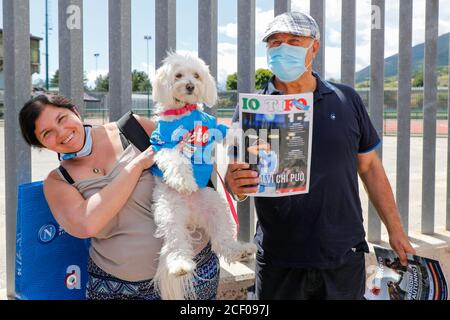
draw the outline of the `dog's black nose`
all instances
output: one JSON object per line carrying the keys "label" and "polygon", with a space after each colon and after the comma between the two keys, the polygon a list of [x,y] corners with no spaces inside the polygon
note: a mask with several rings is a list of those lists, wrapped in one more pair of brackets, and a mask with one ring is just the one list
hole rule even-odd
{"label": "dog's black nose", "polygon": [[194,91],[195,87],[195,85],[191,83],[187,83],[189,84],[186,84],[186,90],[191,93],[192,92]]}

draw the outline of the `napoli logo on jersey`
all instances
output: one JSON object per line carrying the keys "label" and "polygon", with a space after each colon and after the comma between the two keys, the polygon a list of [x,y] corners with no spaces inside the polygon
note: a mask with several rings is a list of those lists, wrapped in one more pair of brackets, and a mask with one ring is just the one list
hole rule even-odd
{"label": "napoli logo on jersey", "polygon": [[38,232],[38,237],[41,243],[48,243],[52,241],[55,238],[57,229],[55,225],[51,224],[48,224],[41,227]]}

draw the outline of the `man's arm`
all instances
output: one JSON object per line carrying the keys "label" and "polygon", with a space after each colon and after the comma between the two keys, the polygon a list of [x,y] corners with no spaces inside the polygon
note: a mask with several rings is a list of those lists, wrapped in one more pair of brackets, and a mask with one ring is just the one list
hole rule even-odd
{"label": "man's arm", "polygon": [[376,209],[378,214],[388,230],[390,244],[393,250],[399,255],[402,265],[407,265],[407,253],[415,254],[415,251],[412,247],[404,231],[391,187],[382,164],[375,150],[369,152],[358,155],[358,172],[364,184],[366,190],[371,201]]}

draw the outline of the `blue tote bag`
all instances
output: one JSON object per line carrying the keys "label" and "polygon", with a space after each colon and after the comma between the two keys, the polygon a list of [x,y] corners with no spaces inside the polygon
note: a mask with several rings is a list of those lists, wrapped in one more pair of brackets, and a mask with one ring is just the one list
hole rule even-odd
{"label": "blue tote bag", "polygon": [[88,250],[90,244],[89,240],[75,238],[64,231],[55,220],[49,208],[43,193],[43,181],[19,185],[18,190],[17,225],[16,236],[16,255],[15,284],[16,298],[22,300],[76,300],[85,299],[87,276],[87,268]]}

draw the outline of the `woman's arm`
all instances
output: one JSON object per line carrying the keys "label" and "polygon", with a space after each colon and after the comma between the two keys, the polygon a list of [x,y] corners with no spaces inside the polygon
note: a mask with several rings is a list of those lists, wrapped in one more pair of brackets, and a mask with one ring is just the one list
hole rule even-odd
{"label": "woman's arm", "polygon": [[85,200],[76,188],[60,179],[56,172],[50,173],[44,183],[44,192],[50,208],[55,218],[65,231],[74,236],[80,238],[86,238],[95,237],[121,209],[127,201],[134,189],[143,171],[151,166],[154,162],[153,157],[154,153],[151,147],[140,154],[123,168],[119,175],[114,178],[111,182],[99,192]]}

